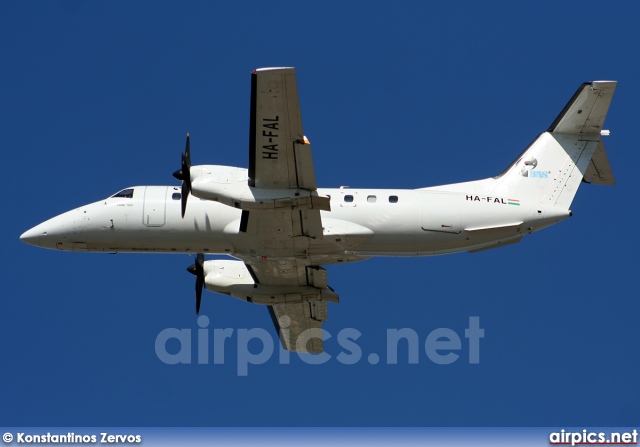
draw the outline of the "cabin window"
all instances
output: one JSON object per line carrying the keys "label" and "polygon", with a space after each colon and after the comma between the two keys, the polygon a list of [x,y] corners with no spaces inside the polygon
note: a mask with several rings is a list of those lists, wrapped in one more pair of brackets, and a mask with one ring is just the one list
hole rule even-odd
{"label": "cabin window", "polygon": [[375,203],[377,199],[378,198],[374,195],[371,195],[367,196],[367,202],[371,203]]}
{"label": "cabin window", "polygon": [[172,194],[172,199],[175,200],[180,200],[182,196],[181,197],[181,193],[177,193],[177,192]]}
{"label": "cabin window", "polygon": [[390,196],[389,197],[389,202],[392,203],[398,203],[398,196],[394,195]]}
{"label": "cabin window", "polygon": [[112,196],[112,198],[131,198],[133,197],[134,189],[126,189],[119,192]]}
{"label": "cabin window", "polygon": [[350,203],[354,201],[354,196],[352,195],[345,195],[344,197],[344,201],[348,203]]}

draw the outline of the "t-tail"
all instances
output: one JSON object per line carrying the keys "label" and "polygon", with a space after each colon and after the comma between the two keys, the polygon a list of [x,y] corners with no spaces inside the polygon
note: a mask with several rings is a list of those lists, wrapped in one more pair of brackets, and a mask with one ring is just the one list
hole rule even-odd
{"label": "t-tail", "polygon": [[595,81],[582,84],[565,107],[546,132],[537,137],[516,161],[502,174],[493,179],[493,194],[508,197],[530,204],[534,215],[530,217],[538,223],[535,229],[539,229],[563,219],[571,215],[570,206],[582,181],[592,183],[613,185],[615,182],[601,137],[609,134],[603,126],[617,82],[613,81]]}

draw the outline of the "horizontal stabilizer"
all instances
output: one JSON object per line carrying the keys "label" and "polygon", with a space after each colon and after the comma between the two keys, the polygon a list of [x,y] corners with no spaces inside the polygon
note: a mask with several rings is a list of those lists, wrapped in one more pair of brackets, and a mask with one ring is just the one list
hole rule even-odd
{"label": "horizontal stabilizer", "polygon": [[609,185],[615,185],[615,179],[602,140],[600,140],[584,175],[584,181],[594,184]]}
{"label": "horizontal stabilizer", "polygon": [[599,136],[607,114],[611,100],[618,81],[593,81],[592,83],[583,83],[547,131],[551,133],[574,134],[596,134]]}

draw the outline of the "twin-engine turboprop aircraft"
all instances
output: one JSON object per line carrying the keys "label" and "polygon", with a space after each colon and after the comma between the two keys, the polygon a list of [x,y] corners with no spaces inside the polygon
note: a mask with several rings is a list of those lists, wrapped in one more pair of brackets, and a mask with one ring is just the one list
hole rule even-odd
{"label": "twin-engine turboprop aircraft", "polygon": [[[609,133],[602,128],[617,82],[599,81],[582,84],[548,130],[542,133],[502,174],[482,180],[413,190],[383,189],[317,189],[310,144],[303,131],[294,68],[264,68],[252,72],[248,169],[213,165],[191,166],[188,134],[181,167],[173,176],[182,181],[181,188],[170,186],[139,186],[126,188],[110,197],[54,217],[22,234],[20,239],[32,245],[59,250],[119,252],[179,252],[197,253],[196,263],[187,269],[196,276],[196,312],[199,312],[203,285],[209,290],[267,306],[285,349],[319,354],[323,349],[321,326],[327,319],[327,302],[338,302],[338,296],[328,284],[324,265],[363,260],[373,256],[427,256],[467,251],[474,252],[515,243],[526,235],[571,216],[570,205],[582,180],[602,184],[615,184],[601,137]],[[203,260],[206,253],[229,255],[233,260]]]}

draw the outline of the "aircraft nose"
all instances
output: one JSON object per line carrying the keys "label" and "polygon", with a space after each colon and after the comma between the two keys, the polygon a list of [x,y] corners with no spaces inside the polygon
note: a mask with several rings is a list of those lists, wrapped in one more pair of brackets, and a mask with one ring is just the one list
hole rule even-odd
{"label": "aircraft nose", "polygon": [[24,232],[20,237],[22,241],[28,244],[44,248],[55,249],[71,249],[73,240],[78,235],[81,230],[79,223],[76,223],[77,219],[76,212],[73,211],[62,214],[46,221]]}
{"label": "aircraft nose", "polygon": [[62,229],[60,225],[52,226],[49,220],[36,226],[26,231],[20,236],[20,240],[28,244],[39,247],[48,248],[56,248],[56,236],[58,236]]}
{"label": "aircraft nose", "polygon": [[26,231],[20,236],[20,240],[30,245],[39,246],[39,242],[42,236],[46,236],[46,231],[44,232],[39,230],[37,225],[36,227],[30,229]]}

